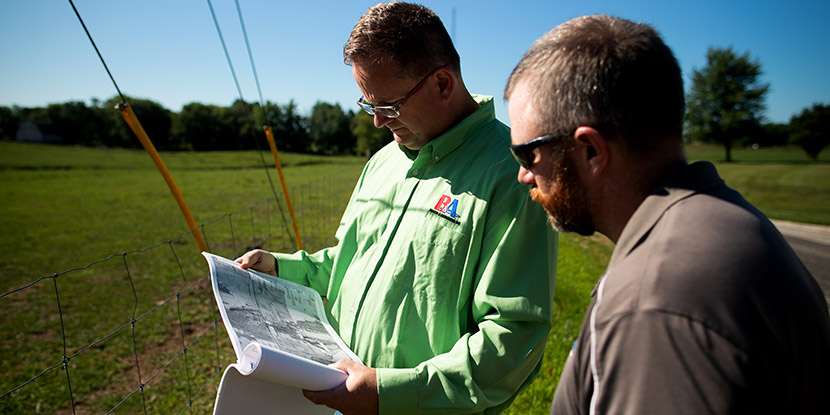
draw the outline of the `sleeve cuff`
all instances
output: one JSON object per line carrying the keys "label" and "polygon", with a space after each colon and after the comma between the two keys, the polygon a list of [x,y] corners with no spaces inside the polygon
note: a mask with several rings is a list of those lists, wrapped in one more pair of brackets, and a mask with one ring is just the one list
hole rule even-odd
{"label": "sleeve cuff", "polygon": [[297,259],[297,254],[291,254],[271,252],[275,259],[275,269],[278,277],[294,282],[305,285],[308,285],[308,281],[305,277],[305,271],[302,266],[302,261]]}
{"label": "sleeve cuff", "polygon": [[378,407],[380,415],[389,414],[401,414],[417,412],[418,406],[418,391],[417,374],[416,370],[411,368],[406,369],[376,368],[378,388]]}

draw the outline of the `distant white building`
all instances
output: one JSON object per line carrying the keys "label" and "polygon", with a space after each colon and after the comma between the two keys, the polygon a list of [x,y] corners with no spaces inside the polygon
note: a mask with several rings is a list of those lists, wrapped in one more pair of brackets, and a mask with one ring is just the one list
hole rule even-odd
{"label": "distant white building", "polygon": [[49,143],[62,143],[63,139],[55,132],[53,127],[50,123],[42,121],[24,121],[19,127],[16,133],[16,140],[26,142]]}

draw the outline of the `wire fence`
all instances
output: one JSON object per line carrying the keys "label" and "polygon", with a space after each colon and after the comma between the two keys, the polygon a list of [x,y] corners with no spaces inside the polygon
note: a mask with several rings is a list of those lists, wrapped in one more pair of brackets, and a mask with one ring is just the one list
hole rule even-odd
{"label": "wire fence", "polygon": [[[60,414],[122,413],[167,414],[211,414],[221,372],[236,359],[215,304],[206,265],[189,231],[157,245],[118,254],[78,267],[42,277],[0,295],[0,367],[4,373],[0,382],[0,414]],[[229,213],[199,225],[209,251],[232,259],[254,247],[283,252],[295,251],[292,224],[284,222],[282,208],[273,197],[243,210]],[[312,251],[335,244],[334,233],[357,176],[355,169],[342,170],[327,177],[289,189],[305,248]]]}

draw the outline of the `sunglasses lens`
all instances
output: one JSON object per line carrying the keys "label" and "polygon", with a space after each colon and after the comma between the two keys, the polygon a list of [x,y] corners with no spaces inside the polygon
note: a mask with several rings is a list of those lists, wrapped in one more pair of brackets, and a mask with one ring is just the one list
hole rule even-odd
{"label": "sunglasses lens", "polygon": [[520,149],[510,148],[512,154],[515,160],[517,161],[519,165],[527,169],[531,168],[530,167],[530,163],[528,159],[528,154],[524,152]]}

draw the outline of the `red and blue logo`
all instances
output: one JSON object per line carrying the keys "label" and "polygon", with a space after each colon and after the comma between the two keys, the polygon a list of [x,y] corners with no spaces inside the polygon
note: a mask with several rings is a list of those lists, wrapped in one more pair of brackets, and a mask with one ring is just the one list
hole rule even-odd
{"label": "red and blue logo", "polygon": [[434,207],[429,210],[430,212],[435,214],[456,224],[460,224],[459,220],[460,216],[457,212],[459,203],[458,199],[455,199],[447,195],[442,195]]}

